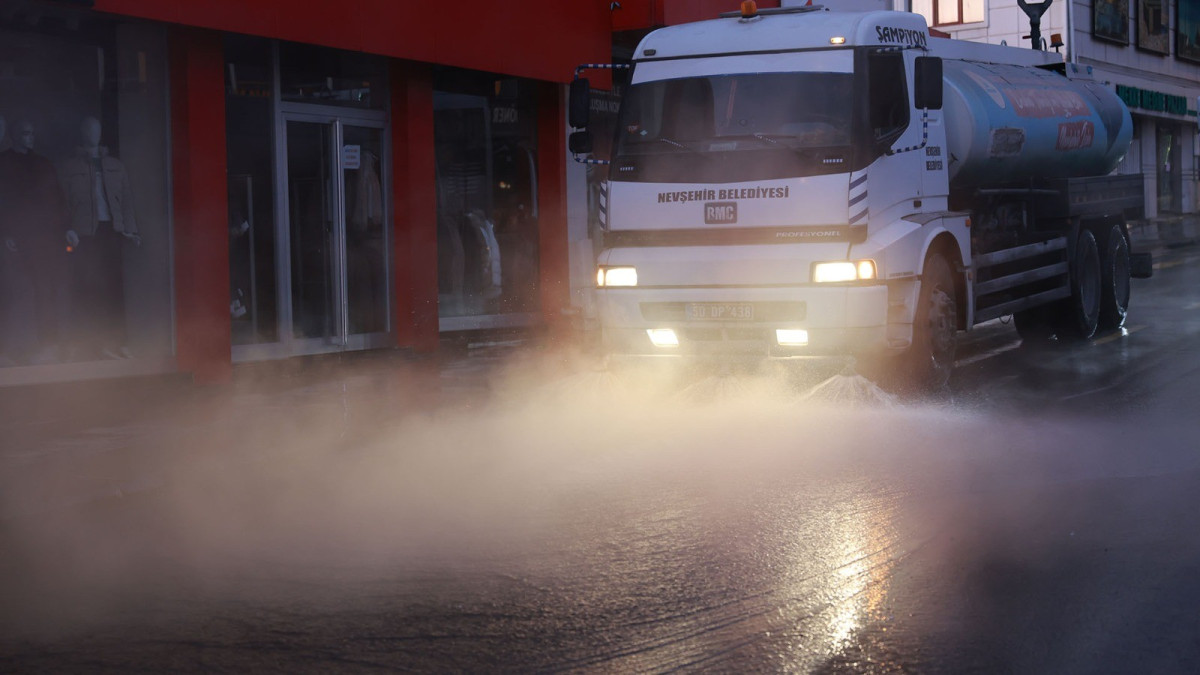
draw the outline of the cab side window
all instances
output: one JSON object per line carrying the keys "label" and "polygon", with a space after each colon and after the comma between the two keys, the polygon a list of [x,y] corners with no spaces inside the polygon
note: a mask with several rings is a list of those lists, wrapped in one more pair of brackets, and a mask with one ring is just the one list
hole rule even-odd
{"label": "cab side window", "polygon": [[902,53],[896,52],[870,54],[868,61],[868,91],[869,122],[876,141],[886,141],[894,138],[902,132],[909,122],[909,105]]}

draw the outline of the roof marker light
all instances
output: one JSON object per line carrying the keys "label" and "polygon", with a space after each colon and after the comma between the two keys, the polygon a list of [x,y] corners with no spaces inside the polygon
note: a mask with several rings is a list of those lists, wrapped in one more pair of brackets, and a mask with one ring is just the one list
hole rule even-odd
{"label": "roof marker light", "polygon": [[842,36],[836,36],[830,38],[830,43],[834,45],[840,45],[845,44],[846,38]]}

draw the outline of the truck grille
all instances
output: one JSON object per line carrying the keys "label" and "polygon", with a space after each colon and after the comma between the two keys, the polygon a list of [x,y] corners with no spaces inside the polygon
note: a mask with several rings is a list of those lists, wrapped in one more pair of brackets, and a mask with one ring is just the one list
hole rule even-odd
{"label": "truck grille", "polygon": [[[805,302],[784,301],[751,303],[754,307],[754,322],[803,321],[806,316],[806,306]],[[641,314],[645,320],[659,322],[681,322],[686,320],[687,312],[686,307],[688,303],[682,302],[645,302],[640,304]]]}
{"label": "truck grille", "polygon": [[736,341],[766,341],[769,336],[767,329],[751,328],[688,328],[682,330],[682,337],[689,342],[713,342]]}

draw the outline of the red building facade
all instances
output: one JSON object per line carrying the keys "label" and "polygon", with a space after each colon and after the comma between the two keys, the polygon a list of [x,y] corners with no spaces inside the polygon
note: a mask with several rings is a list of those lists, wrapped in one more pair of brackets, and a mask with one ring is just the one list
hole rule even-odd
{"label": "red building facade", "polygon": [[102,0],[88,1],[0,0],[0,224],[4,240],[0,295],[0,385],[163,372],[191,372],[199,382],[227,380],[234,362],[393,346],[429,350],[444,332],[556,323],[568,301],[564,84],[578,63],[609,60],[613,11],[608,2],[529,3],[349,1],[338,4],[251,0]]}

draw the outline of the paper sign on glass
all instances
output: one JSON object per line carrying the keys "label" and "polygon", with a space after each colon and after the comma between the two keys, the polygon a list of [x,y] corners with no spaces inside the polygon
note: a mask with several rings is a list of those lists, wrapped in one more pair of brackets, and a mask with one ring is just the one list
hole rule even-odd
{"label": "paper sign on glass", "polygon": [[343,145],[342,160],[344,169],[349,170],[356,170],[360,168],[361,164],[361,145]]}

